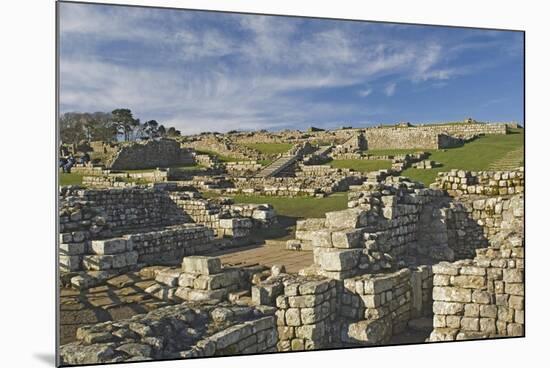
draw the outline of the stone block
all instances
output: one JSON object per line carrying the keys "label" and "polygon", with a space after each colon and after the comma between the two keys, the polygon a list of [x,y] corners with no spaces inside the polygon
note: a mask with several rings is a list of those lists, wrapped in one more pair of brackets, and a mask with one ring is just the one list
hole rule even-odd
{"label": "stone block", "polygon": [[59,255],[59,263],[60,271],[65,272],[70,272],[79,270],[81,267],[81,257],[76,255]]}
{"label": "stone block", "polygon": [[[306,295],[323,293],[327,290],[328,290],[330,283],[330,281],[326,280],[322,280],[318,281],[307,281],[298,285],[300,295]],[[286,292],[286,286],[285,289],[285,294],[288,295]]]}
{"label": "stone block", "polygon": [[68,256],[81,255],[85,254],[86,252],[86,245],[83,241],[79,243],[60,243],[59,246],[59,251],[60,255]]}
{"label": "stone block", "polygon": [[366,344],[371,345],[383,343],[391,336],[392,327],[388,320],[382,319],[377,320],[367,321],[365,320],[349,324],[343,331],[342,338],[345,342]]}
{"label": "stone block", "polygon": [[311,238],[312,246],[315,247],[324,248],[328,248],[332,247],[332,240],[331,231],[326,229],[321,230],[311,231]]}
{"label": "stone block", "polygon": [[299,326],[303,323],[301,323],[300,314],[300,309],[296,308],[289,308],[285,313],[285,320],[287,325],[290,326]]}
{"label": "stone block", "polygon": [[514,269],[504,269],[503,272],[503,281],[509,283],[523,283],[524,278],[523,271],[524,270]]}
{"label": "stone block", "polygon": [[296,328],[296,337],[315,341],[322,340],[325,336],[325,323],[322,322],[317,324],[300,326]]}
{"label": "stone block", "polygon": [[437,274],[447,275],[451,276],[458,275],[459,271],[459,267],[451,263],[447,262],[440,262],[440,263],[433,265],[432,268],[434,275]]}
{"label": "stone block", "polygon": [[325,215],[325,226],[331,229],[349,229],[363,227],[367,226],[367,212],[363,210],[355,208],[352,208],[347,210],[328,212]]}
{"label": "stone block", "polygon": [[91,251],[95,254],[100,255],[104,255],[122,253],[127,250],[127,240],[123,238],[111,238],[113,239],[97,240],[93,240],[91,243]]}
{"label": "stone block", "polygon": [[170,269],[159,272],[155,278],[156,281],[165,285],[172,287],[178,286],[178,281],[181,274],[181,270],[173,270]]}
{"label": "stone block", "polygon": [[368,276],[371,278],[365,278],[363,281],[364,287],[363,292],[366,294],[377,294],[381,292],[393,289],[397,278],[392,274],[387,275],[381,275]]}
{"label": "stone block", "polygon": [[200,256],[189,256],[183,258],[182,268],[184,272],[193,274],[208,275],[220,273],[222,270],[221,262],[219,258],[214,257]]}
{"label": "stone block", "polygon": [[479,323],[479,318],[465,317],[464,316],[461,320],[461,329],[468,331],[479,331],[480,326]]}
{"label": "stone block", "polygon": [[356,248],[360,246],[360,240],[362,239],[363,231],[360,229],[355,229],[353,230],[336,231],[332,233],[332,243],[333,247],[338,248],[343,248],[347,249],[352,248]]}
{"label": "stone block", "polygon": [[321,218],[308,218],[310,219],[297,220],[296,225],[296,230],[298,231],[305,230],[303,231],[316,230],[320,230],[324,228],[325,223],[325,219]]}
{"label": "stone block", "polygon": [[445,315],[458,315],[463,313],[464,309],[464,304],[460,303],[452,302],[434,301],[433,306],[433,310],[434,314]]}
{"label": "stone block", "polygon": [[477,276],[462,275],[458,276],[452,276],[450,280],[451,285],[460,287],[464,288],[475,289],[480,289],[486,285],[486,280],[484,276]]}
{"label": "stone block", "polygon": [[348,270],[352,269],[358,265],[359,259],[362,251],[358,249],[346,250],[327,249],[318,253],[318,258],[319,264],[321,268],[327,271],[341,271]]}

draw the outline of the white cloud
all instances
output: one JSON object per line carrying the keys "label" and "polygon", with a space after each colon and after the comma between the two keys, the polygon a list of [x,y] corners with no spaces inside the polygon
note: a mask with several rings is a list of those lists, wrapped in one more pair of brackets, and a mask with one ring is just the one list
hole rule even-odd
{"label": "white cloud", "polygon": [[384,89],[384,92],[386,96],[392,96],[395,94],[396,88],[396,83],[390,83],[386,85]]}
{"label": "white cloud", "polygon": [[[363,106],[341,103],[312,102],[307,96],[318,90],[339,87],[371,86],[386,80],[382,92],[388,96],[394,95],[398,83],[409,80],[418,83],[430,80],[441,81],[469,72],[467,68],[458,69],[447,65],[449,47],[434,39],[427,44],[374,35],[369,23],[355,23],[353,29],[340,22],[315,23],[314,28],[302,28],[304,20],[276,17],[184,12],[138,8],[105,7],[63,3],[61,7],[61,110],[93,111],[129,107],[143,120],[151,118],[173,125],[185,133],[213,130],[250,129],[295,126],[311,122],[320,125],[324,122],[339,121],[350,114],[362,121],[369,121],[369,116],[383,111],[382,107],[365,111]],[[130,43],[137,53],[131,57],[101,48],[106,41]],[[372,95],[373,89],[366,87],[356,92],[360,97]]]}
{"label": "white cloud", "polygon": [[368,89],[363,89],[358,91],[359,96],[363,97],[367,97],[368,96],[372,93],[372,89],[370,88],[366,88]]}

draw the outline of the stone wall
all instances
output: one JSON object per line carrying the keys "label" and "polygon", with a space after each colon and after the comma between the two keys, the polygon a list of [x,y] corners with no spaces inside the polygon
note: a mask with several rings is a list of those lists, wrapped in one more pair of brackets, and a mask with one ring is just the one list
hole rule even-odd
{"label": "stone wall", "polygon": [[476,136],[486,134],[507,134],[507,128],[506,124],[492,124],[479,123],[475,124],[459,124],[437,125],[430,125],[410,127],[391,127],[369,128],[365,130],[365,134],[368,144],[369,149],[413,149],[417,148],[434,149],[449,148],[459,146],[466,140],[470,139]]}
{"label": "stone wall", "polygon": [[345,191],[352,185],[360,184],[363,180],[361,174],[347,175],[339,171],[327,176],[320,176],[308,175],[308,171],[297,173],[295,177],[246,178],[236,178],[233,182],[235,187],[225,189],[224,192],[231,194],[235,194],[239,193],[272,196],[286,196],[290,197],[299,196],[324,196],[331,193]]}
{"label": "stone wall", "polygon": [[[279,351],[295,351],[327,348],[338,342],[337,338],[332,332],[333,324],[336,317],[338,305],[336,284],[333,280],[309,278],[311,279],[291,279],[286,281],[283,286],[283,292],[275,298],[275,303],[277,307],[276,320],[279,338],[277,346]],[[256,288],[259,294],[263,291],[260,286]]]}
{"label": "stone wall", "polygon": [[344,292],[341,299],[341,314],[349,320],[343,323],[341,334],[343,342],[353,344],[370,345],[387,343],[393,334],[397,334],[404,331],[411,317],[412,299],[412,292],[410,280],[412,272],[408,269],[404,269],[397,272],[386,274],[370,274],[355,278],[344,280]]}
{"label": "stone wall", "polygon": [[214,236],[227,240],[228,245],[236,245],[248,242],[248,237],[253,228],[270,226],[275,220],[275,214],[272,207],[260,205],[233,206],[230,204],[220,205],[202,198],[195,198],[194,193],[164,190],[159,188],[140,188],[96,190],[67,187],[61,189],[60,218],[60,268],[63,273],[90,269],[95,271],[117,269],[124,270],[141,263],[161,262],[180,258],[185,255],[202,254],[213,250]]}
{"label": "stone wall", "polygon": [[525,184],[524,177],[524,168],[518,168],[517,170],[509,171],[486,171],[476,172],[461,170],[452,170],[449,172],[439,172],[434,186],[448,191],[451,196],[458,196],[468,194],[489,195],[487,196],[502,195],[511,195],[517,193],[523,193]]}
{"label": "stone wall", "polygon": [[174,140],[163,139],[159,140],[150,140],[143,142],[134,142],[121,144],[118,151],[106,165],[112,169],[120,170],[141,169],[187,165],[193,165],[195,161],[191,151],[186,149],[181,148],[180,144]]}
{"label": "stone wall", "polygon": [[433,293],[434,329],[430,337],[431,341],[471,339],[506,336],[524,336],[524,256],[523,239],[519,236],[513,236],[496,243],[489,248],[477,250],[477,256],[472,260],[460,261],[453,263],[442,263],[433,266],[434,278],[434,288]]}
{"label": "stone wall", "polygon": [[263,166],[259,162],[252,160],[254,161],[248,161],[228,162],[224,165],[227,172],[231,175],[238,176],[246,176],[252,174],[261,170]]}

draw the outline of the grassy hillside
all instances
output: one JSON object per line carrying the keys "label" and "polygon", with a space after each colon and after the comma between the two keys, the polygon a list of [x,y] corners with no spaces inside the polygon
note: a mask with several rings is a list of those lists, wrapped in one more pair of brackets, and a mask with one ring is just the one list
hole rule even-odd
{"label": "grassy hillside", "polygon": [[504,169],[510,167],[499,167],[499,162],[503,162],[503,158],[507,164],[511,160],[519,165],[523,165],[523,145],[524,133],[523,129],[515,129],[512,134],[504,135],[489,135],[480,137],[469,143],[461,147],[444,150],[428,150],[431,154],[430,159],[442,164],[442,166],[434,169],[415,169],[411,168],[404,171],[403,175],[422,182],[427,185],[435,181],[438,172],[443,171],[448,171],[452,169],[460,169],[476,171],[487,170]]}

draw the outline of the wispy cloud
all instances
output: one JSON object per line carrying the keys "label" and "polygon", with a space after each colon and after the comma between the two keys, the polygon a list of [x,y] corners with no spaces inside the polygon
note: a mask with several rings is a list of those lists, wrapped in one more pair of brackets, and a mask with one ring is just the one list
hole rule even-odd
{"label": "wispy cloud", "polygon": [[[398,83],[401,91],[407,83],[416,83],[446,81],[476,70],[477,65],[458,65],[452,63],[461,53],[460,40],[450,45],[448,40],[432,36],[412,42],[406,38],[408,32],[398,33],[401,26],[389,27],[367,23],[354,23],[352,27],[345,22],[291,18],[90,5],[61,3],[61,29],[60,90],[62,111],[77,110],[84,111],[111,110],[118,107],[129,107],[143,119],[154,118],[177,127],[185,133],[214,130],[296,127],[314,123],[320,125],[352,118],[357,122],[374,121],[373,116],[386,109],[382,104],[367,109],[353,98],[377,97],[373,90],[380,90],[387,96],[394,96]],[[335,103],[321,96],[350,89],[349,101]]]}
{"label": "wispy cloud", "polygon": [[363,89],[358,91],[359,96],[363,97],[367,97],[368,96],[372,93],[372,89],[370,88],[366,88],[368,89]]}
{"label": "wispy cloud", "polygon": [[386,96],[393,96],[395,93],[397,84],[393,82],[388,84],[387,84],[385,88],[384,87],[384,92]]}

